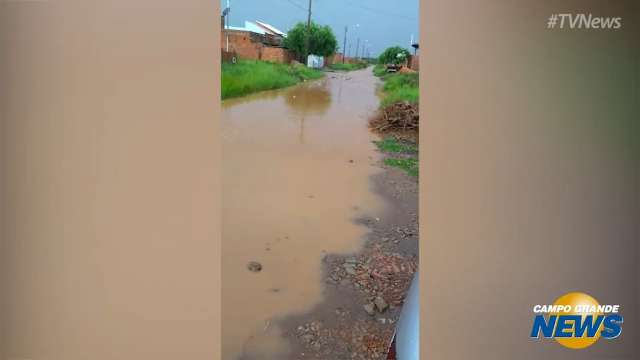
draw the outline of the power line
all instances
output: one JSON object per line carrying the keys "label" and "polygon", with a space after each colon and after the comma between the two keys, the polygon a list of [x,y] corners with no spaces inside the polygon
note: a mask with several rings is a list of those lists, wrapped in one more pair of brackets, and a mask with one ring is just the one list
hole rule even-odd
{"label": "power line", "polygon": [[349,1],[343,0],[343,2],[354,7],[356,7],[376,14],[381,15],[388,17],[389,16],[407,19],[408,20],[416,21],[419,19],[403,15],[391,13],[385,10],[382,10],[369,7],[354,3]]}
{"label": "power line", "polygon": [[344,43],[342,51],[343,53],[342,57],[342,61],[343,65],[345,63],[346,51],[346,44],[347,34],[348,26],[345,26],[344,35]]}
{"label": "power line", "polygon": [[301,5],[291,0],[285,0],[285,1],[302,11],[307,12],[307,9]]}
{"label": "power line", "polygon": [[304,60],[306,64],[308,62],[309,52],[310,33],[311,19],[312,12],[311,11],[312,4],[312,0],[309,0],[308,7],[308,15],[306,28],[305,47],[305,58]]}

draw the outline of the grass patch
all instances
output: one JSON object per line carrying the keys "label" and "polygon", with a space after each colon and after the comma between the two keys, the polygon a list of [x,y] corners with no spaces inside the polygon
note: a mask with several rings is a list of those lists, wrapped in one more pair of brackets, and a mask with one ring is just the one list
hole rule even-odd
{"label": "grass patch", "polygon": [[381,77],[387,74],[385,69],[384,65],[380,64],[376,64],[373,69],[373,72],[375,76]]}
{"label": "grass patch", "polygon": [[406,101],[413,104],[419,104],[419,77],[418,73],[386,73],[384,65],[378,64],[373,68],[374,75],[378,76],[384,81],[383,92],[383,97],[380,106],[385,107],[394,103]]}
{"label": "grass patch", "polygon": [[344,71],[351,71],[361,69],[367,67],[367,63],[346,63],[344,64],[340,63],[336,63],[328,66],[329,68],[333,70]]}
{"label": "grass patch", "polygon": [[419,161],[418,160],[418,148],[416,144],[405,140],[399,140],[393,137],[387,137],[379,141],[374,141],[375,144],[380,151],[389,154],[396,157],[389,157],[384,159],[383,162],[385,165],[398,168],[406,172],[408,175],[416,177],[418,176]]}
{"label": "grass patch", "polygon": [[248,61],[244,60],[235,64],[227,63],[222,63],[221,92],[222,99],[241,96],[260,91],[282,88],[293,85],[304,80],[316,79],[324,76],[322,71],[308,68],[302,65],[295,66],[261,61]]}
{"label": "grass patch", "polygon": [[414,154],[418,152],[417,145],[404,142],[401,142],[391,137],[387,137],[382,140],[378,141],[373,141],[381,152],[392,153],[399,153]]}
{"label": "grass patch", "polygon": [[385,95],[382,100],[382,106],[387,106],[393,103],[398,102],[406,101],[410,103],[417,104],[419,101],[419,79],[417,73],[398,73],[396,74],[390,74],[384,78],[385,83],[383,89]]}
{"label": "grass patch", "polygon": [[412,157],[410,158],[404,158],[400,159],[396,158],[390,158],[384,159],[384,164],[401,169],[411,176],[417,177],[419,169],[419,163],[417,158]]}
{"label": "grass patch", "polygon": [[394,73],[385,78],[384,91],[394,91],[401,88],[413,88],[417,89],[419,85],[419,80],[418,73]]}
{"label": "grass patch", "polygon": [[385,92],[385,95],[382,100],[381,105],[383,106],[387,106],[397,102],[401,102],[406,101],[410,103],[417,104],[419,101],[419,89],[415,88],[401,88],[390,92]]}

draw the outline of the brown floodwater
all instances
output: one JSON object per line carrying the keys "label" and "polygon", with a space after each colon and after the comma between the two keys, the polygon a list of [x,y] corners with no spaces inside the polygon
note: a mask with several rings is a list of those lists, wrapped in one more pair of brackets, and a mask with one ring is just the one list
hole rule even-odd
{"label": "brown floodwater", "polygon": [[[377,108],[379,100],[375,93],[376,79],[368,69],[347,73],[328,73],[325,78],[284,89],[264,92],[240,98],[223,101],[221,126],[223,142],[222,284],[223,359],[281,359],[290,351],[276,320],[285,316],[309,310],[323,300],[322,258],[327,253],[344,253],[358,250],[367,231],[365,227],[355,223],[354,219],[364,216],[379,216],[383,208],[382,199],[371,191],[370,176],[381,170],[374,164],[379,159],[372,141],[377,138],[367,129],[367,119]],[[261,272],[250,272],[246,266],[251,260],[262,263]]]}

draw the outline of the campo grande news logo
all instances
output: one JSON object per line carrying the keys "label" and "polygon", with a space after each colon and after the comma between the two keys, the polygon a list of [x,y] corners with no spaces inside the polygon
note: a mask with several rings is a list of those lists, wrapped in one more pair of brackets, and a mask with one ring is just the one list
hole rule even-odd
{"label": "campo grande news logo", "polygon": [[623,316],[619,314],[621,305],[600,305],[597,300],[587,294],[579,292],[570,292],[557,299],[553,305],[535,305],[533,309],[534,315],[530,338],[538,338],[542,337],[555,340],[565,347],[573,349],[581,349],[591,346],[601,337],[608,340],[617,338],[622,331]]}

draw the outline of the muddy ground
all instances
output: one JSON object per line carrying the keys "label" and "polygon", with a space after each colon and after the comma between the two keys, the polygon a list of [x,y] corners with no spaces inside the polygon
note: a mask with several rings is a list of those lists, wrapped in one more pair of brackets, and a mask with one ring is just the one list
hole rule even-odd
{"label": "muddy ground", "polygon": [[387,167],[379,163],[386,170],[372,177],[373,191],[384,197],[390,206],[381,218],[362,218],[353,220],[368,226],[370,231],[360,252],[352,254],[326,254],[323,260],[325,282],[325,301],[306,314],[287,317],[281,321],[285,337],[291,342],[293,350],[288,359],[320,359],[324,360],[361,359],[385,359],[411,278],[418,267],[418,180],[399,169]]}
{"label": "muddy ground", "polygon": [[[223,321],[225,325],[222,348],[225,359],[260,360],[315,359],[330,360],[353,359],[384,359],[394,331],[405,295],[418,264],[418,180],[398,168],[386,168],[384,159],[371,153],[378,145],[371,142],[383,138],[368,131],[370,117],[379,107],[380,98],[372,90],[381,85],[369,68],[346,73],[334,73],[318,81],[304,83],[293,87],[225,101],[223,122],[225,165],[223,180],[225,210],[223,214]],[[417,155],[394,153],[393,158]],[[385,168],[381,171],[374,170],[371,165]]]}

